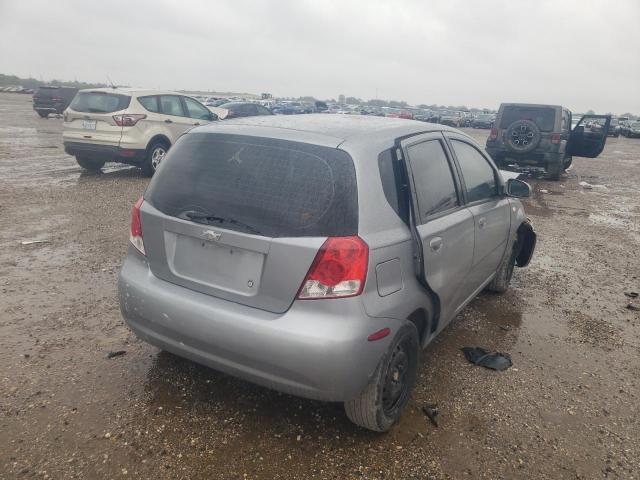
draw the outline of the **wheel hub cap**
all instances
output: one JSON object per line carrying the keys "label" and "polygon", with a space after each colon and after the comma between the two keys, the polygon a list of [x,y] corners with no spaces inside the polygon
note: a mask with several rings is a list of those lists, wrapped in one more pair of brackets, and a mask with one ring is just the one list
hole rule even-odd
{"label": "wheel hub cap", "polygon": [[165,149],[161,147],[157,147],[157,148],[153,150],[151,158],[151,163],[154,170],[156,170],[164,158],[166,154],[166,150]]}

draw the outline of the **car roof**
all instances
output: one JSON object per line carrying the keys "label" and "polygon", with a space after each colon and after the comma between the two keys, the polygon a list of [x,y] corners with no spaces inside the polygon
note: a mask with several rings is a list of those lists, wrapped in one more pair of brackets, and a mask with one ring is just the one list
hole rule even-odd
{"label": "car roof", "polygon": [[448,131],[455,132],[456,130],[447,126],[402,119],[353,115],[307,114],[287,116],[278,115],[274,116],[255,116],[215,122],[192,129],[193,133],[204,132],[279,138],[336,147],[346,140],[355,143],[361,142],[365,143],[370,142],[373,135],[377,140],[387,139],[391,142],[400,137],[435,131]]}
{"label": "car roof", "polygon": [[499,106],[504,107],[508,106],[523,107],[533,107],[552,108],[565,108],[560,105],[541,104],[519,103],[503,103]]}
{"label": "car roof", "polygon": [[79,92],[102,92],[109,93],[130,95],[135,96],[158,95],[177,95],[186,96],[190,97],[190,95],[183,94],[178,92],[161,90],[155,90],[135,88],[123,87],[103,87],[99,88],[95,88],[83,89]]}

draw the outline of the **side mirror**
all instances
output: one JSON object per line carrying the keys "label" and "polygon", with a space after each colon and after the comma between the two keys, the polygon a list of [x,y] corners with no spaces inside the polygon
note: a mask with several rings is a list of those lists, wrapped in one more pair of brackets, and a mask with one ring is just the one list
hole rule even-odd
{"label": "side mirror", "polygon": [[217,114],[210,112],[209,115],[208,119],[211,121],[214,121],[219,119]]}
{"label": "side mirror", "polygon": [[521,180],[517,179],[509,179],[506,183],[506,194],[509,196],[519,198],[526,198],[530,196],[531,192],[531,188],[529,184]]}

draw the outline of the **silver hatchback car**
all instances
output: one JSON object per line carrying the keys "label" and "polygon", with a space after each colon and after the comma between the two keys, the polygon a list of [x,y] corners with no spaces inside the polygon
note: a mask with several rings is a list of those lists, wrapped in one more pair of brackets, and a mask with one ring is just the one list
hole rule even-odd
{"label": "silver hatchback car", "polygon": [[413,390],[420,351],[483,289],[501,292],[507,289],[515,265],[527,266],[535,248],[536,236],[517,197],[529,196],[530,187],[518,179],[505,180],[492,161],[470,137],[445,126],[405,120],[362,116],[307,115],[244,118],[193,128],[175,143],[132,212],[130,249],[119,276],[121,313],[132,330],[142,339],[172,353],[267,387],[308,398],[343,402],[350,420],[370,430],[386,431],[397,421]]}

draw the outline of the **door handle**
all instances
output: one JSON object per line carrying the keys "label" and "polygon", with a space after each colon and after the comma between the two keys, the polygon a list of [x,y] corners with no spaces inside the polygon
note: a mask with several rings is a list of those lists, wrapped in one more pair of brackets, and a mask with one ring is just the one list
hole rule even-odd
{"label": "door handle", "polygon": [[163,122],[168,123],[172,123],[174,122],[170,119],[165,119],[165,121]]}
{"label": "door handle", "polygon": [[430,249],[434,252],[438,252],[442,247],[443,245],[443,241],[441,237],[435,237],[430,240],[429,245]]}
{"label": "door handle", "polygon": [[483,229],[486,225],[486,218],[482,217],[480,219],[479,217],[478,224],[479,228]]}

